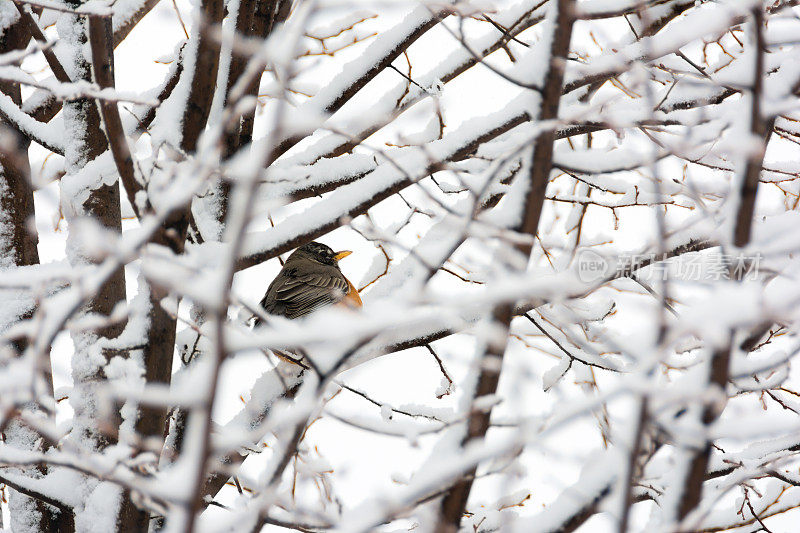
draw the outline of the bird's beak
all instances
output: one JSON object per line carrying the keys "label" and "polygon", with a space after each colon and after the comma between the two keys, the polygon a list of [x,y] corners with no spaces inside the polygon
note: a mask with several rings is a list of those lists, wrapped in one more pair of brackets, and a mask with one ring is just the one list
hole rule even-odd
{"label": "bird's beak", "polygon": [[334,257],[337,261],[342,259],[352,254],[352,251],[346,250],[342,251],[340,251],[336,253]]}

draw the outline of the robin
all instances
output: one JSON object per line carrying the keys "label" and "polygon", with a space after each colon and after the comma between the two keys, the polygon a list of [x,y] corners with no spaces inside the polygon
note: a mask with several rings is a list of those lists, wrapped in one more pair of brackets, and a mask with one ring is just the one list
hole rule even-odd
{"label": "robin", "polygon": [[341,271],[338,264],[339,260],[350,255],[351,251],[334,252],[329,246],[316,242],[310,242],[295,250],[289,257],[281,270],[272,282],[260,304],[269,314],[282,316],[293,319],[303,316],[328,305],[343,304],[355,307],[362,307],[362,302],[357,290]]}

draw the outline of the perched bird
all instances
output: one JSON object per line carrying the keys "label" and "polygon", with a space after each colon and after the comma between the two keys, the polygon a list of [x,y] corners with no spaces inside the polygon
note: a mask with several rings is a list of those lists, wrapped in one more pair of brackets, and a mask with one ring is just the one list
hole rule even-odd
{"label": "perched bird", "polygon": [[310,242],[298,248],[289,256],[282,269],[270,285],[260,304],[269,314],[282,316],[293,319],[306,315],[322,307],[335,304],[343,304],[361,308],[362,302],[357,290],[341,271],[337,261],[353,253],[349,251],[334,252],[329,246],[316,242]]}

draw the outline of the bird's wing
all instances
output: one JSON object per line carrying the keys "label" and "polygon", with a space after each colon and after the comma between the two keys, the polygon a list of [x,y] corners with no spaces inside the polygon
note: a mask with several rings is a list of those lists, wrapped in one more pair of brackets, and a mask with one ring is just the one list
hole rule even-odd
{"label": "bird's wing", "polygon": [[302,268],[286,266],[270,286],[261,304],[267,312],[293,318],[305,315],[321,307],[336,303],[342,300],[349,290],[347,282],[343,275],[334,267],[304,272]]}

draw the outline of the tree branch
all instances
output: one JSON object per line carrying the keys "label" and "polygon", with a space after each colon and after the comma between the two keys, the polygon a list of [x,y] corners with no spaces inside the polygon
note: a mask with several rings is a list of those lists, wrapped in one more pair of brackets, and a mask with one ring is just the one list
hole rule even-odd
{"label": "tree branch", "polygon": [[[134,164],[131,152],[129,148],[116,103],[105,100],[98,100],[107,139],[118,171],[129,201],[137,217],[141,220],[142,216],[136,196],[143,188],[136,177]],[[115,84],[114,78],[113,51],[111,44],[111,20],[105,17],[99,17],[91,16],[89,20],[89,37],[92,54],[93,69],[95,80],[102,89],[114,88]]]}
{"label": "tree branch", "polygon": [[[750,133],[762,140],[763,149],[755,153],[749,152],[741,180],[740,203],[736,218],[733,239],[736,246],[745,247],[749,241],[756,194],[767,139],[772,130],[772,120],[766,121],[762,118],[760,103],[763,89],[764,57],[765,50],[763,32],[764,23],[762,10],[759,5],[751,11],[756,60],[754,64],[753,85],[750,91]],[[697,507],[701,500],[704,481],[714,442],[707,440],[704,449],[694,454],[689,464],[684,487],[678,506],[678,518],[684,519]],[[724,392],[729,379],[731,353],[734,348],[733,341],[734,331],[731,331],[728,345],[712,352],[708,380],[710,385]],[[702,415],[702,423],[707,427],[717,420],[722,410],[712,405],[704,407]]]}

